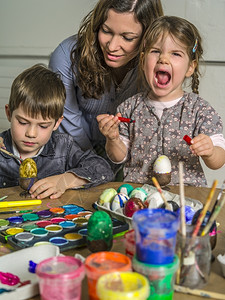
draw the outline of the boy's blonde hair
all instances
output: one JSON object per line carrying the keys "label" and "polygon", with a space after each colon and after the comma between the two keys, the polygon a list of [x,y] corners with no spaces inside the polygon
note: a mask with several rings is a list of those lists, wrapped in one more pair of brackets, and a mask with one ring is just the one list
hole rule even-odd
{"label": "boy's blonde hair", "polygon": [[194,72],[192,75],[192,82],[191,84],[193,92],[198,94],[199,78],[200,74],[199,67],[199,62],[203,55],[202,40],[200,35],[196,27],[191,23],[185,19],[179,17],[173,16],[162,16],[155,20],[145,33],[141,47],[141,52],[139,68],[141,77],[146,82],[144,75],[143,68],[144,61],[151,48],[158,40],[160,38],[164,39],[168,33],[172,38],[176,38],[182,44],[186,46],[187,53],[189,57],[190,62],[195,60],[196,66]]}
{"label": "boy's blonde hair", "polygon": [[19,75],[14,80],[11,88],[11,92],[9,100],[9,109],[11,114],[16,109],[20,106],[31,118],[37,118],[40,114],[43,119],[51,118],[57,120],[63,115],[63,111],[65,102],[66,94],[65,88],[63,83],[57,74],[48,69],[47,67],[41,64],[37,64],[25,70]]}

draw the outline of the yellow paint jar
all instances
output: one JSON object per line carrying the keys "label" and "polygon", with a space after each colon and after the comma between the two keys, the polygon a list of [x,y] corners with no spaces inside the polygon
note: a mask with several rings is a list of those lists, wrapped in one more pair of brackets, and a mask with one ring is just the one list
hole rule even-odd
{"label": "yellow paint jar", "polygon": [[150,292],[149,284],[148,279],[144,276],[138,273],[134,272],[114,272],[103,275],[98,279],[97,284],[97,293],[100,300],[126,300],[131,299],[140,300],[144,300],[148,299]]}

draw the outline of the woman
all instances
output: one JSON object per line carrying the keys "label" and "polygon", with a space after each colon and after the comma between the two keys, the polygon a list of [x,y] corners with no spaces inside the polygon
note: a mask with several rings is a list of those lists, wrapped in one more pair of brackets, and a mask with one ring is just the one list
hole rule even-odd
{"label": "woman", "polygon": [[72,135],[81,148],[85,150],[91,148],[95,148],[98,153],[104,152],[105,138],[100,132],[96,118],[97,115],[106,113],[115,114],[117,106],[132,95],[136,94],[138,90],[137,77],[137,71],[139,48],[143,35],[146,30],[150,25],[152,21],[163,14],[162,6],[160,0],[99,0],[94,8],[83,20],[77,35],[72,36],[63,41],[55,50],[51,56],[49,65],[52,70],[60,74],[65,86],[67,95],[66,102],[64,109],[64,119],[61,124],[59,130],[62,132],[66,132]]}

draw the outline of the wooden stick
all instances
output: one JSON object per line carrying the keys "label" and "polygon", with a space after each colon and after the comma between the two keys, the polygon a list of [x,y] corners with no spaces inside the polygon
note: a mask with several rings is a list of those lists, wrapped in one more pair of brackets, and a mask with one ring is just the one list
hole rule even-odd
{"label": "wooden stick", "polygon": [[156,178],[154,177],[152,177],[152,181],[155,186],[157,189],[157,190],[160,194],[164,202],[165,206],[165,207],[167,210],[171,210],[169,205],[165,197],[159,184]]}
{"label": "wooden stick", "polygon": [[180,199],[180,204],[181,222],[181,233],[183,237],[186,237],[186,226],[185,209],[185,198],[184,191],[183,174],[183,162],[180,161],[179,164],[179,181]]}
{"label": "wooden stick", "polygon": [[203,297],[207,298],[216,299],[225,299],[225,294],[216,293],[216,292],[207,291],[196,289],[189,289],[191,288],[175,285],[174,284],[174,289],[176,292],[180,292],[186,294],[194,295]]}
{"label": "wooden stick", "polygon": [[18,156],[17,156],[10,152],[2,148],[0,148],[0,152],[1,151],[16,159],[22,161],[20,162],[24,161]]}

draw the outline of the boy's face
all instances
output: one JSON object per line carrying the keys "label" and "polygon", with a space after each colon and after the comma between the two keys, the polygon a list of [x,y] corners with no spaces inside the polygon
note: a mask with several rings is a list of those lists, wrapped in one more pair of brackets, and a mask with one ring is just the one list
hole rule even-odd
{"label": "boy's face", "polygon": [[23,160],[24,159],[36,155],[42,146],[46,144],[50,138],[53,131],[57,129],[61,122],[63,118],[62,116],[56,123],[54,119],[48,119],[44,120],[41,115],[41,114],[35,119],[28,116],[21,107],[15,109],[11,115],[8,105],[6,105],[5,108],[6,114],[8,119],[11,124],[11,131],[12,139],[16,146]]}

